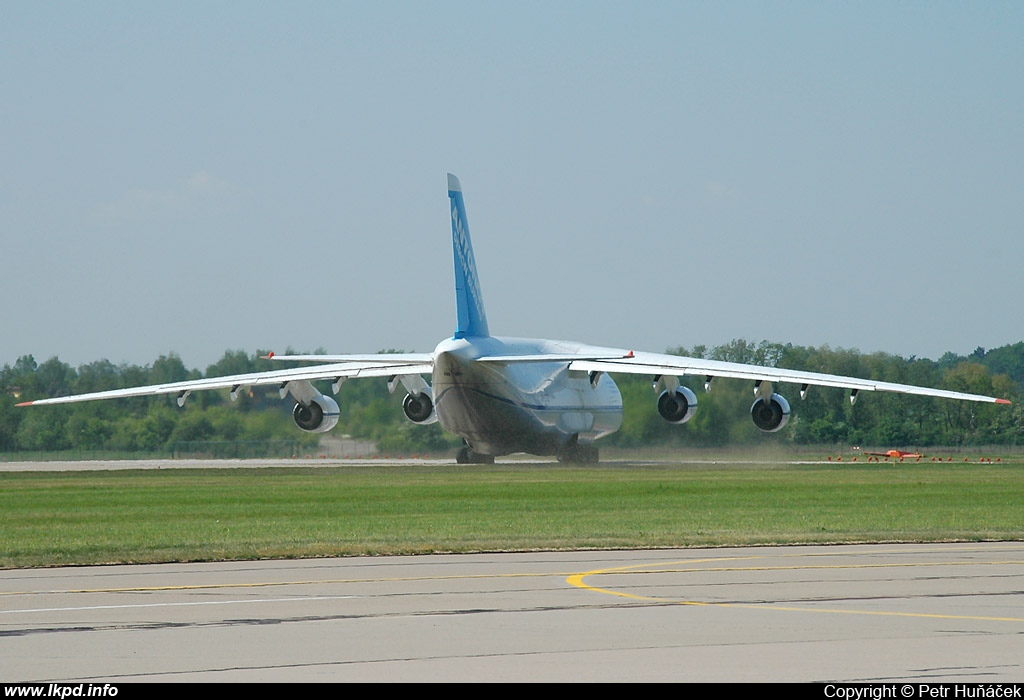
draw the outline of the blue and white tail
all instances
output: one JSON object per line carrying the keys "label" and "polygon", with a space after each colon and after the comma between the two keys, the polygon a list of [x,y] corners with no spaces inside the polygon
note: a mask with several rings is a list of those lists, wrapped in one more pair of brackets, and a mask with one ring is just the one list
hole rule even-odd
{"label": "blue and white tail", "polygon": [[457,177],[448,173],[448,194],[451,201],[451,209],[457,313],[457,326],[454,338],[475,337],[488,337],[489,333],[477,272],[460,182]]}

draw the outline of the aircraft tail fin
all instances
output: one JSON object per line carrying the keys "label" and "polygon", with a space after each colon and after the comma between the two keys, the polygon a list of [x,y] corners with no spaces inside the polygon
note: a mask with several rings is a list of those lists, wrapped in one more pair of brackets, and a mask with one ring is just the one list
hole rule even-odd
{"label": "aircraft tail fin", "polygon": [[451,208],[457,312],[457,326],[454,338],[490,336],[481,293],[460,182],[457,177],[448,173],[448,192]]}

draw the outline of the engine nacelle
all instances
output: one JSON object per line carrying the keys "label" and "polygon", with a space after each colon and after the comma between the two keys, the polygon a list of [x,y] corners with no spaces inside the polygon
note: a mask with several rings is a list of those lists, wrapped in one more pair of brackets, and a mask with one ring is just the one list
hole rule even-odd
{"label": "engine nacelle", "polygon": [[340,415],[340,408],[335,400],[327,396],[317,395],[306,405],[297,402],[293,410],[293,419],[296,425],[303,431],[315,433],[321,433],[329,431],[337,425]]}
{"label": "engine nacelle", "polygon": [[773,393],[768,401],[759,397],[751,407],[751,417],[756,427],[765,432],[775,432],[781,429],[788,423],[790,416],[790,406],[786,399],[777,393]]}
{"label": "engine nacelle", "polygon": [[697,408],[697,398],[693,391],[684,386],[679,386],[673,391],[663,391],[660,395],[658,401],[658,411],[662,418],[669,422],[679,424],[685,423],[693,417]]}
{"label": "engine nacelle", "polygon": [[407,418],[411,421],[418,424],[428,424],[436,422],[438,419],[432,400],[432,393],[428,388],[418,394],[408,393],[403,400],[403,410]]}

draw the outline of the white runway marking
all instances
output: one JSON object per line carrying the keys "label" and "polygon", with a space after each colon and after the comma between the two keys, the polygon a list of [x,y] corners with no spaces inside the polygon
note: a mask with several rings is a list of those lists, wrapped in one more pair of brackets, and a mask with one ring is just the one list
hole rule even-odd
{"label": "white runway marking", "polygon": [[208,601],[176,602],[85,606],[44,608],[9,610],[0,610],[0,614],[39,613],[102,610],[179,607],[230,605],[245,604],[274,603],[303,602],[350,599],[356,598],[360,596],[344,595],[346,596],[337,596],[295,597],[271,599]]}

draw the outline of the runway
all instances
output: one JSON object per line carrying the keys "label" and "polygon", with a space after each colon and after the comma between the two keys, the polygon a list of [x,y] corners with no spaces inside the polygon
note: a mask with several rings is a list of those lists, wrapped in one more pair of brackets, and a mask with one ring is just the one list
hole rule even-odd
{"label": "runway", "polygon": [[451,555],[63,568],[0,571],[0,679],[7,682],[243,681],[247,682],[420,681],[674,681],[1019,682],[1024,680],[1024,542],[903,545],[869,545]]}

